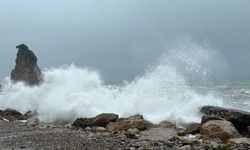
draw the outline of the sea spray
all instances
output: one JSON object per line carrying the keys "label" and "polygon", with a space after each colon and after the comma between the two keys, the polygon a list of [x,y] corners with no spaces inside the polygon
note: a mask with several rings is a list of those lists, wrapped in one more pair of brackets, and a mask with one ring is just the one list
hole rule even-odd
{"label": "sea spray", "polygon": [[[87,68],[83,68],[72,65],[67,65],[57,68],[52,68],[44,70],[44,83],[39,86],[27,86],[21,82],[14,84],[7,77],[0,98],[0,109],[13,108],[22,112],[30,110],[37,111],[40,119],[46,122],[51,122],[61,120],[68,121],[72,121],[78,117],[91,117],[100,113],[109,112],[116,113],[122,116],[127,116],[135,114],[142,114],[146,119],[155,123],[165,120],[176,122],[195,122],[200,121],[199,108],[205,105],[221,105],[222,101],[209,93],[205,95],[197,93],[188,83],[189,79],[183,70],[186,69],[197,74],[206,75],[208,70],[201,64],[208,64],[201,61],[211,61],[212,57],[208,54],[207,49],[201,47],[195,44],[185,45],[185,49],[182,45],[179,50],[175,49],[167,52],[162,56],[158,62],[145,72],[145,74],[122,86],[118,85],[105,85],[98,72]],[[179,66],[180,59],[182,63]],[[203,71],[200,74],[199,70]],[[194,51],[191,53],[188,51]]]}

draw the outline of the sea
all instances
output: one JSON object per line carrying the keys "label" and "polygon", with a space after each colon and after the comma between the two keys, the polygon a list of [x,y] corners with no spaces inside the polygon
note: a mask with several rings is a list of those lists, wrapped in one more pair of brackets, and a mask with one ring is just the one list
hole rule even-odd
{"label": "sea", "polygon": [[40,120],[45,122],[66,121],[71,122],[80,117],[92,117],[101,113],[115,113],[123,117],[140,114],[146,119],[154,123],[158,123],[162,121],[169,121],[179,123],[200,122],[201,118],[200,108],[204,106],[208,105],[239,109],[239,110],[250,111],[250,79],[246,78],[236,78],[232,79],[226,78],[214,78],[226,67],[226,63],[217,51],[208,47],[201,46],[195,43],[187,43],[166,51],[162,55],[157,61],[146,67],[144,73],[130,80],[110,81],[104,80],[98,69],[94,70],[86,66],[68,65],[63,65],[60,67],[43,68],[44,81],[41,85],[35,86],[28,86],[24,83],[20,82],[16,83],[11,82],[9,76],[3,80],[0,97],[0,109],[12,108],[24,113],[28,111],[36,111]]}

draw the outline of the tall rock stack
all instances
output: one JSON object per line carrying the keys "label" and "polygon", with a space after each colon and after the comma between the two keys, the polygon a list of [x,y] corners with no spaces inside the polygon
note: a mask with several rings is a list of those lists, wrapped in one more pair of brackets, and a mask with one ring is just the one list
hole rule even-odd
{"label": "tall rock stack", "polygon": [[11,75],[11,80],[16,82],[21,81],[22,81],[30,85],[37,85],[42,82],[42,74],[37,64],[37,58],[33,52],[29,48],[29,47],[24,44],[22,44],[15,47],[18,49],[16,61],[16,65],[14,69],[12,70]]}

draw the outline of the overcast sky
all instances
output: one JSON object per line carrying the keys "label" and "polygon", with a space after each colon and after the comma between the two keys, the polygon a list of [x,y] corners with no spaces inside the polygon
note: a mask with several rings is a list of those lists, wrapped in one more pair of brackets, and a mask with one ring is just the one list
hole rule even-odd
{"label": "overcast sky", "polygon": [[41,69],[48,67],[74,63],[79,66],[85,66],[96,68],[103,76],[107,80],[112,80],[129,79],[142,73],[146,65],[154,61],[164,50],[166,44],[179,37],[187,35],[199,43],[205,41],[211,44],[212,47],[218,50],[227,63],[228,69],[226,75],[238,77],[245,76],[250,76],[250,0],[137,0],[0,0],[0,80],[9,75],[14,66],[14,62],[17,50],[16,51],[15,46],[21,43],[27,44],[36,54],[38,58],[38,63]]}

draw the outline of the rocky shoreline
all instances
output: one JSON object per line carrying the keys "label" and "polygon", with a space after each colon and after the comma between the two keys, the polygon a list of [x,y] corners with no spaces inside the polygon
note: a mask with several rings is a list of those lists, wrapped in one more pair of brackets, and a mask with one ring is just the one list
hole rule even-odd
{"label": "rocky shoreline", "polygon": [[[0,149],[83,149],[94,150],[98,149],[102,150],[107,149],[120,150],[133,150],[137,149],[142,150],[159,150],[163,149],[170,150],[228,150],[233,149],[242,150],[246,150],[250,149],[250,113],[232,109],[209,106],[203,106],[200,111],[203,116],[200,123],[194,123],[184,124],[180,127],[173,123],[165,121],[158,124],[154,124],[144,119],[142,115],[138,114],[127,118],[122,118],[113,113],[104,113],[91,118],[78,118],[72,123],[66,123],[61,121],[48,124],[39,120],[39,113],[30,111],[24,114],[12,109],[0,110]],[[39,86],[43,81],[43,76],[37,64],[37,59],[34,53],[30,50],[28,46],[22,44],[17,46],[18,50],[15,67],[11,73],[11,78],[12,82],[23,82],[31,86]]]}
{"label": "rocky shoreline", "polygon": [[123,149],[130,150],[139,149],[144,150],[148,149],[191,150],[223,150],[236,149],[245,150],[250,149],[250,145],[249,130],[250,126],[248,117],[250,117],[250,113],[232,109],[209,106],[205,106],[200,110],[203,115],[201,123],[193,123],[185,124],[181,127],[178,127],[173,123],[165,121],[158,124],[154,124],[144,119],[142,115],[136,115],[126,118],[121,118],[117,115],[112,113],[104,113],[92,118],[79,118],[72,123],[45,123],[40,121],[37,116],[37,113],[28,112],[24,114],[12,109],[0,110],[0,149]]}

